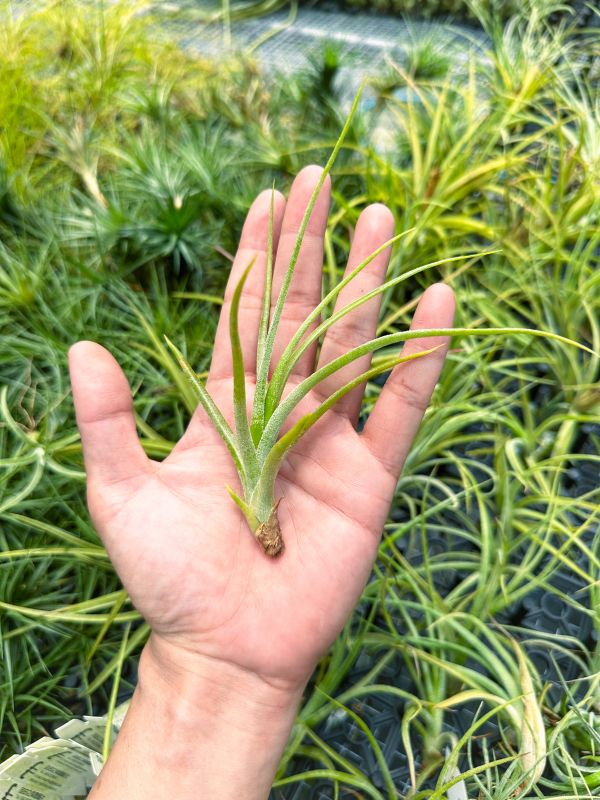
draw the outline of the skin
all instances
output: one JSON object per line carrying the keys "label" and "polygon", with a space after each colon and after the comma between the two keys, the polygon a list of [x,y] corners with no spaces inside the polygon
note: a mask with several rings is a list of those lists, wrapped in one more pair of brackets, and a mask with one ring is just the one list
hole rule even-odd
{"label": "skin", "polygon": [[[71,378],[88,479],[88,504],[94,524],[131,599],[153,630],[140,659],[139,683],[118,741],[90,796],[94,800],[126,798],[266,798],[309,676],[349,617],[369,577],[400,471],[441,370],[448,344],[444,338],[408,341],[404,352],[418,352],[440,344],[436,352],[395,368],[360,435],[356,430],[362,388],[347,396],[295,446],[281,469],[276,487],[285,551],[275,559],[265,556],[224,487],[238,485],[230,455],[201,409],[196,411],[183,438],[161,464],[147,459],[136,434],[131,395],[125,375],[111,355],[97,343],[79,341],[70,351]],[[227,313],[235,284],[254,254],[257,258],[243,292],[240,315],[248,394],[252,398],[258,325],[265,265],[271,190],[260,193],[248,213],[226,293],[207,388],[228,420],[232,422],[232,382]],[[278,334],[274,356],[276,360],[300,323],[320,299],[324,236],[330,199],[328,178],[313,211]],[[287,199],[276,193],[274,229],[277,245],[272,296],[277,296],[303,214],[321,171],[314,165],[299,173]],[[317,364],[322,365],[375,334],[379,306],[374,299],[339,322],[327,333]],[[394,234],[393,214],[384,206],[376,204],[363,211],[354,232],[348,270]],[[453,292],[441,283],[426,290],[414,315],[412,328],[451,327],[454,309]],[[390,252],[379,255],[339,296],[337,309],[383,281]],[[329,379],[301,405],[291,423],[369,365],[367,356]],[[289,388],[315,369],[314,349],[297,364]]]}

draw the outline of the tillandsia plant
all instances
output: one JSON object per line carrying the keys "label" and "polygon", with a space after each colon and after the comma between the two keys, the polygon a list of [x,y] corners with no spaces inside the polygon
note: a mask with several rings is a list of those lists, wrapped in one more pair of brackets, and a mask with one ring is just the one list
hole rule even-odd
{"label": "tillandsia plant", "polygon": [[229,329],[233,369],[233,428],[229,423],[179,349],[167,338],[167,343],[196,389],[201,405],[229,450],[240,479],[241,493],[227,486],[230,496],[243,513],[251,530],[267,555],[278,556],[284,546],[277,510],[280,498],[275,497],[275,481],[287,453],[339,400],[362,384],[404,362],[425,356],[437,348],[427,349],[408,355],[394,353],[382,356],[376,364],[333,392],[315,408],[291,425],[286,425],[301,402],[319,385],[354,361],[384,348],[394,348],[410,339],[446,336],[525,334],[549,337],[588,350],[585,346],[553,333],[527,328],[444,328],[401,331],[377,337],[351,349],[312,372],[307,378],[287,388],[294,367],[312,345],[317,344],[332,325],[370,300],[417,274],[449,262],[482,257],[497,251],[492,250],[449,257],[421,265],[388,280],[350,302],[321,321],[321,314],[332,305],[342,290],[378,256],[410,231],[395,235],[376,249],[328,292],[298,327],[275,364],[273,358],[276,336],[309,221],[321,190],[347,135],[361,95],[359,90],[346,122],[307,205],[279,293],[274,303],[272,295],[273,257],[273,194],[269,219],[268,248],[256,356],[256,383],[250,416],[248,412],[244,363],[239,325],[240,301],[246,280],[255,260],[250,260],[235,289],[230,306]]}

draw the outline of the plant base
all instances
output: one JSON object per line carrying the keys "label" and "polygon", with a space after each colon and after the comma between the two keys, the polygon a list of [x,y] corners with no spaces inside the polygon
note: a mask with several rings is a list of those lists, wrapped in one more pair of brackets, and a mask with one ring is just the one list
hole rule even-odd
{"label": "plant base", "polygon": [[283,551],[284,547],[277,511],[278,502],[271,510],[267,521],[260,524],[254,533],[255,536],[263,548],[265,554],[274,557],[278,555]]}

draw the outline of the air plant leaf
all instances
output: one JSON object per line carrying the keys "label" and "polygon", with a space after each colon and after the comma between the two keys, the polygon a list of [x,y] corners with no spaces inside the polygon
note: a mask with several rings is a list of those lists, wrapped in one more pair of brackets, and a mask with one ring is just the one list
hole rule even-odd
{"label": "air plant leaf", "polygon": [[377,376],[389,371],[399,364],[425,356],[438,348],[434,347],[414,354],[386,359],[379,364],[351,380],[331,395],[313,411],[305,415],[288,430],[269,450],[265,457],[260,480],[253,495],[253,504],[259,507],[268,507],[273,494],[275,478],[282,463],[287,453],[298,441],[324,414],[353,389]]}
{"label": "air plant leaf", "polygon": [[235,441],[233,433],[230,427],[208,392],[203,385],[179,349],[165,336],[165,341],[177,359],[181,368],[185,374],[190,380],[197,393],[200,403],[217,431],[227,446],[238,470],[243,472],[243,463]]}
{"label": "air plant leaf", "polygon": [[[273,313],[263,340],[259,337],[259,349],[257,363],[257,377],[255,410],[253,414],[253,419],[255,430],[254,436],[258,436],[257,426],[261,411],[259,405],[266,392],[268,380],[268,374],[271,363],[274,344],[285,301],[289,290],[311,215],[327,176],[330,172],[349,130],[360,100],[363,86],[361,86],[355,98],[344,126],[309,200],[301,222],[294,246]],[[270,308],[271,294],[270,268],[268,267],[265,282],[265,292],[263,300],[263,315],[260,320],[263,327],[266,314],[265,309]],[[272,225],[273,209],[272,207],[269,221],[270,235],[269,251],[272,251]]]}
{"label": "air plant leaf", "polygon": [[274,187],[273,187],[270,206],[267,249],[267,259],[261,315],[259,326],[257,348],[257,365],[261,365],[259,371],[264,378],[257,381],[254,399],[251,426],[251,433],[254,444],[258,443],[264,422],[264,401],[267,389],[267,383],[265,379],[263,364],[265,356],[270,316],[270,309],[272,290],[273,256],[274,197]]}
{"label": "air plant leaf", "polygon": [[474,256],[481,257],[498,252],[497,250],[487,251],[476,254],[466,254],[442,259],[419,266],[395,278],[389,280],[367,293],[359,297],[334,313],[324,321],[308,336],[301,342],[302,337],[306,332],[313,321],[317,319],[320,313],[337,295],[341,289],[355,277],[378,255],[404,235],[399,234],[386,242],[372,253],[335,287],[324,298],[302,324],[288,345],[274,373],[269,389],[266,411],[267,421],[275,406],[279,403],[285,384],[294,365],[312,343],[316,341],[337,321],[370,300],[409,278],[426,270],[452,262],[465,260]]}
{"label": "air plant leaf", "polygon": [[[229,426],[207,391],[178,349],[167,340],[169,346],[198,393],[200,402],[231,453],[241,483],[241,492],[227,487],[232,499],[244,514],[250,528],[266,554],[276,557],[284,548],[277,511],[279,500],[274,495],[277,474],[288,452],[326,413],[339,400],[358,386],[405,361],[426,356],[435,348],[424,349],[407,357],[393,352],[385,355],[379,364],[345,384],[309,413],[303,416],[282,436],[281,431],[302,400],[324,380],[359,358],[385,348],[394,348],[409,340],[443,336],[448,337],[522,335],[542,337],[573,345],[588,352],[594,352],[583,345],[554,333],[525,328],[443,328],[402,331],[380,336],[351,349],[305,378],[283,398],[287,382],[294,365],[311,344],[318,342],[334,324],[370,300],[392,289],[400,283],[431,268],[452,262],[483,257],[499,251],[489,250],[443,258],[415,267],[386,281],[376,288],[358,297],[319,323],[321,312],[332,305],[339,293],[381,253],[413,230],[406,231],[391,238],[375,250],[331,289],[299,325],[277,363],[272,363],[274,342],[311,214],[326,178],[344,141],[360,99],[359,90],[342,131],[308,202],[278,296],[273,307],[272,288],[274,209],[274,189],[271,197],[266,267],[259,325],[256,358],[256,384],[250,418],[248,414],[245,374],[239,327],[239,307],[244,286],[255,259],[245,269],[235,288],[230,308],[229,331],[232,352],[234,429]],[[309,330],[316,321],[316,329]]]}
{"label": "air plant leaf", "polygon": [[233,376],[233,397],[234,417],[239,449],[245,468],[246,478],[251,481],[256,474],[257,467],[256,454],[251,435],[246,406],[246,394],[244,362],[239,331],[239,308],[242,291],[249,273],[255,262],[254,257],[244,271],[235,289],[230,309],[229,328],[232,354]]}

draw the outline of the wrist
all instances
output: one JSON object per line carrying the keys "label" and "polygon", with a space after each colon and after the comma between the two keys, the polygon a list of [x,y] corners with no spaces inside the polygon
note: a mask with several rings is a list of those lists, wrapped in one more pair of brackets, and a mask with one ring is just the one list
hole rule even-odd
{"label": "wrist", "polygon": [[302,687],[275,684],[237,666],[182,650],[167,644],[153,633],[140,658],[138,684],[129,710],[110,757],[90,796],[95,800],[129,800],[176,797],[180,800],[235,800],[266,800],[282,754],[290,734],[302,693]]}
{"label": "wrist", "polygon": [[231,723],[246,730],[250,736],[256,729],[264,738],[265,724],[269,723],[273,732],[283,726],[284,721],[292,723],[305,686],[263,676],[239,666],[213,657],[194,653],[173,645],[153,633],[140,658],[138,687],[141,697],[159,696],[164,702],[169,701],[181,724],[189,725],[199,718],[220,720],[223,724]]}

